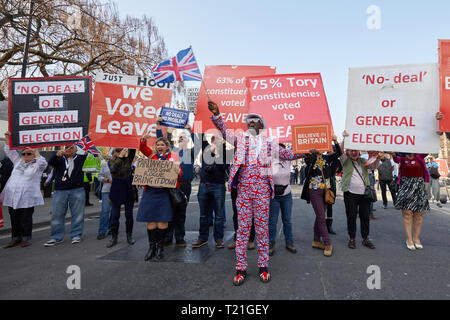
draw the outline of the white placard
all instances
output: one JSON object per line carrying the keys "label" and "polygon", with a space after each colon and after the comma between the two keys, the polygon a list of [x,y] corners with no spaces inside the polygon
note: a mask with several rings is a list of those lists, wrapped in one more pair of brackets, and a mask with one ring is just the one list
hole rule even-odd
{"label": "white placard", "polygon": [[346,128],[349,135],[344,142],[347,149],[423,153],[438,153],[439,149],[440,138],[436,133],[438,129],[438,121],[434,118],[439,109],[438,67],[436,63],[429,64],[401,65],[359,68],[349,68],[349,75]]}

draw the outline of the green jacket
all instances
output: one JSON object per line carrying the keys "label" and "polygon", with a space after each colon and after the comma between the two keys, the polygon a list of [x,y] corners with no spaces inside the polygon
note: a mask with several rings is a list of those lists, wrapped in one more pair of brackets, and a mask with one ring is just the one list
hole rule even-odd
{"label": "green jacket", "polygon": [[[343,192],[347,192],[354,169],[351,158],[347,156],[347,158],[343,165],[342,182],[341,180],[342,190]],[[358,164],[361,166],[362,170],[360,173],[363,177],[365,185],[368,186],[369,184],[369,178],[368,171],[366,167],[364,167],[364,163],[367,161],[363,158],[359,157],[357,160]]]}

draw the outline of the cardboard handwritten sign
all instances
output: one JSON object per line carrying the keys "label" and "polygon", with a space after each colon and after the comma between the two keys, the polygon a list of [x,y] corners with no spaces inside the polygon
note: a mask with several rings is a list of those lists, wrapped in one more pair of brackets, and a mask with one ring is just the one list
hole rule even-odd
{"label": "cardboard handwritten sign", "polygon": [[165,107],[161,107],[161,116],[163,120],[161,123],[162,126],[172,127],[173,128],[184,129],[189,119],[189,111],[172,108]]}
{"label": "cardboard handwritten sign", "polygon": [[297,154],[300,153],[306,153],[312,149],[316,149],[321,152],[332,151],[331,138],[331,128],[330,124],[326,123],[321,124],[299,125],[292,125],[292,136],[293,152]]}
{"label": "cardboard handwritten sign", "polygon": [[147,185],[153,187],[175,188],[176,186],[178,174],[179,162],[168,161],[158,160],[143,158],[138,158],[136,165],[135,173],[132,184],[135,185]]}

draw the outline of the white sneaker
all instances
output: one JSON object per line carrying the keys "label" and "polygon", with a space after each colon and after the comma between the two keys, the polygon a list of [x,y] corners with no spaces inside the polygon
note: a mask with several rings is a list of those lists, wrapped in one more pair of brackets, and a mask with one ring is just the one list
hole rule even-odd
{"label": "white sneaker", "polygon": [[63,242],[65,240],[60,240],[50,239],[49,241],[44,244],[44,246],[48,247],[57,245]]}
{"label": "white sneaker", "polygon": [[72,239],[72,244],[76,244],[81,242],[81,238],[77,237],[76,237]]}

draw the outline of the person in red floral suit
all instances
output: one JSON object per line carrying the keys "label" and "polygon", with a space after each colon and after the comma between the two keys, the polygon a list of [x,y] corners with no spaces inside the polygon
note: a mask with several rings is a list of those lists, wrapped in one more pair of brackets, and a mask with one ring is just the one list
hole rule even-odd
{"label": "person in red floral suit", "polygon": [[240,133],[235,133],[227,128],[220,114],[219,109],[216,103],[209,101],[208,108],[213,113],[212,120],[214,124],[221,132],[224,138],[235,147],[234,159],[230,169],[229,180],[229,189],[233,186],[237,187],[238,194],[237,201],[238,223],[239,227],[237,232],[236,245],[236,274],[234,278],[234,285],[242,285],[247,275],[247,245],[253,217],[254,221],[258,248],[258,257],[259,277],[262,282],[269,282],[270,274],[268,270],[269,254],[269,235],[268,226],[270,199],[274,197],[274,186],[272,178],[272,158],[277,157],[283,160],[293,160],[306,157],[305,154],[294,155],[291,151],[281,147],[266,134],[267,130],[264,119],[258,114],[249,114],[246,119],[248,131]]}

